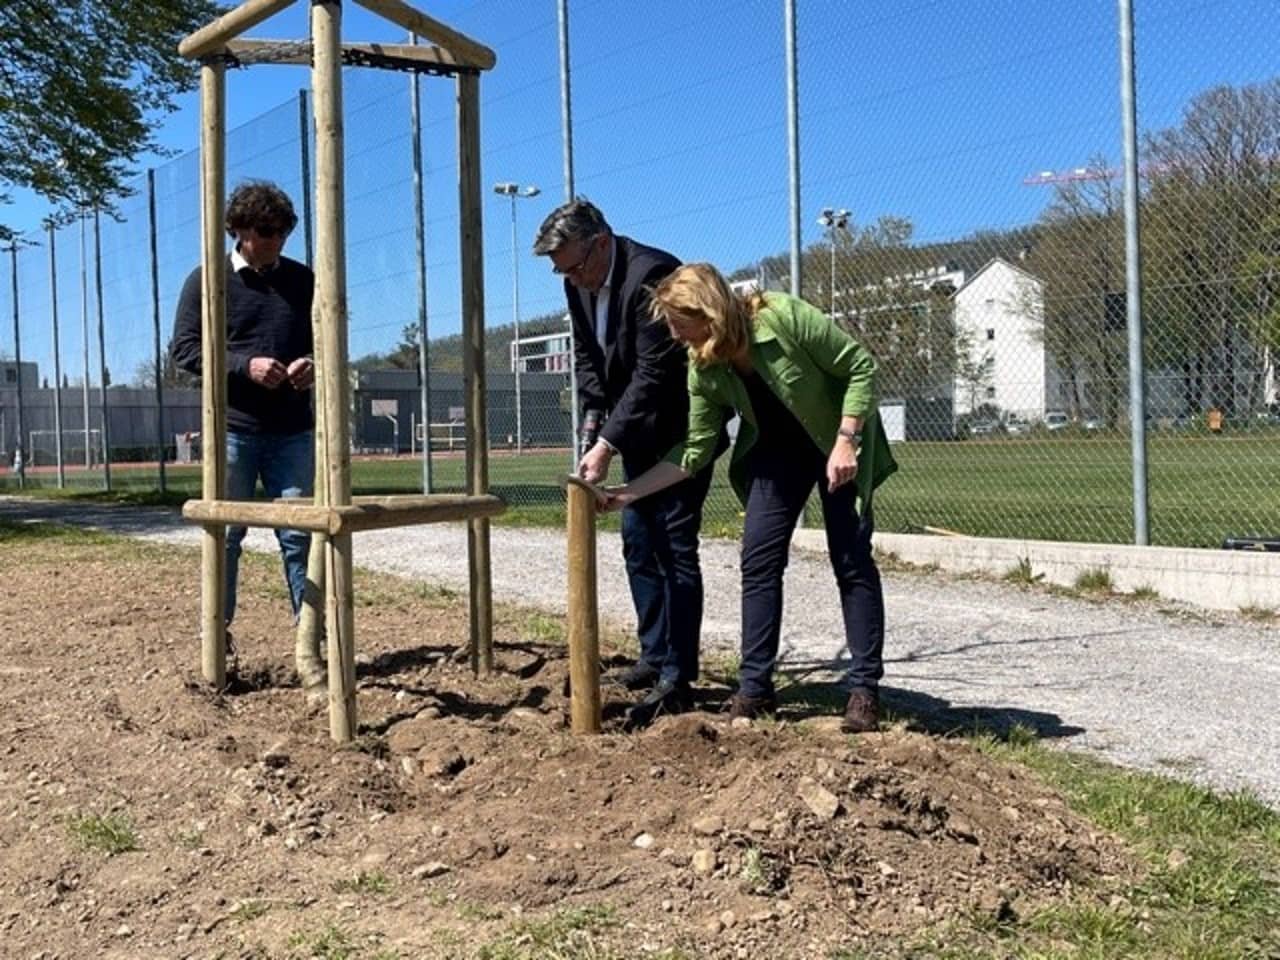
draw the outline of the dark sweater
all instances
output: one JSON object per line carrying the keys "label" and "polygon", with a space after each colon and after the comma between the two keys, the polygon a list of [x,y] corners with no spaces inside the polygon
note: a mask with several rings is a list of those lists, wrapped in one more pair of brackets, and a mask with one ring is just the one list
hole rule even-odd
{"label": "dark sweater", "polygon": [[[276,267],[264,275],[249,269],[234,271],[228,257],[226,309],[227,331],[227,429],[238,432],[292,434],[313,428],[311,390],[297,391],[287,381],[275,389],[266,388],[249,379],[249,361],[254,357],[272,357],[287,366],[295,359],[312,354],[311,310],[314,284],[313,271],[299,262],[282,257]],[[199,376],[202,368],[201,351],[202,269],[197,267],[188,277],[180,294],[170,352],[177,366]]]}

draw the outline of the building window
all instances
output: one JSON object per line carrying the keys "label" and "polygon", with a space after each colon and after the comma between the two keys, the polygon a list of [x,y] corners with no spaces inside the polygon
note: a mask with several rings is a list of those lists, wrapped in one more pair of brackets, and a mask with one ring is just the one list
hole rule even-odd
{"label": "building window", "polygon": [[995,337],[995,328],[987,328],[986,333],[986,339],[989,341],[994,341]]}
{"label": "building window", "polygon": [[5,369],[5,379],[7,383],[16,383],[17,379],[17,373],[15,369],[11,367]]}
{"label": "building window", "polygon": [[987,399],[994,399],[996,395],[996,388],[993,386],[988,386],[986,389],[986,395]]}

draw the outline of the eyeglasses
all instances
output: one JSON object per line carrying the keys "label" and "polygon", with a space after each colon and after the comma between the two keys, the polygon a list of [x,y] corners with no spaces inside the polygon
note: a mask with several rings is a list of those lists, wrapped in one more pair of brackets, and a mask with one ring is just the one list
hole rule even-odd
{"label": "eyeglasses", "polygon": [[258,237],[269,240],[281,236],[287,236],[288,230],[276,225],[258,225],[253,228]]}
{"label": "eyeglasses", "polygon": [[586,241],[587,245],[586,253],[583,256],[575,265],[562,269],[557,267],[553,267],[553,274],[560,276],[568,276],[574,274],[578,274],[586,265],[595,249],[595,236]]}

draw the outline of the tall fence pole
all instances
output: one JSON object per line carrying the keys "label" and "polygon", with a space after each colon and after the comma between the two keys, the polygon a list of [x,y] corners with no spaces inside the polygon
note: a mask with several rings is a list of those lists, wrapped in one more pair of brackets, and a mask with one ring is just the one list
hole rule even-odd
{"label": "tall fence pole", "polygon": [[164,427],[163,363],[162,354],[158,253],[158,239],[154,169],[150,168],[147,173],[151,285],[156,407],[157,411],[156,426],[157,456],[160,492],[166,492],[166,456],[167,444]]}
{"label": "tall fence pole", "polygon": [[55,451],[57,470],[57,484],[60,489],[65,487],[66,480],[63,453],[63,441],[61,407],[61,382],[62,376],[60,358],[57,287],[56,242],[55,224],[50,220],[47,224],[49,243],[49,256],[51,295],[52,342],[54,369],[54,401]]}
{"label": "tall fence pole", "polygon": [[313,229],[309,123],[308,119],[307,91],[301,88],[299,95],[300,155],[302,186],[302,195],[304,242],[304,261],[308,267],[313,266]]}
{"label": "tall fence pole", "polygon": [[1149,545],[1148,491],[1143,333],[1138,164],[1136,117],[1134,26],[1132,0],[1119,0],[1119,30],[1121,62],[1121,102],[1124,160],[1124,202],[1126,277],[1126,299],[1131,435],[1132,480],[1134,511],[1134,544]]}
{"label": "tall fence pole", "polygon": [[[427,298],[426,254],[423,163],[421,139],[420,75],[413,71],[410,82],[411,127],[417,269],[419,359],[419,405],[423,436],[421,453],[422,461],[422,492],[430,495],[432,487],[431,464],[430,412],[431,408]],[[410,33],[411,44],[417,45],[418,37],[416,33]]]}
{"label": "tall fence pole", "polygon": [[12,294],[15,366],[17,371],[16,418],[16,430],[14,460],[14,468],[18,476],[19,488],[25,488],[26,457],[24,455],[24,422],[23,377],[21,355],[19,292],[17,251],[18,245],[15,239],[10,246],[12,281]]}
{"label": "tall fence pole", "polygon": [[798,108],[798,80],[796,38],[796,11],[795,0],[785,0],[784,4],[788,155],[789,163],[790,273],[790,293],[798,298],[801,294],[801,222],[800,199],[800,158]]}
{"label": "tall fence pole", "polygon": [[82,409],[85,468],[92,468],[92,453],[89,394],[90,386],[90,362],[88,290],[88,272],[86,242],[87,215],[82,208],[79,215],[80,231],[80,269],[82,348],[83,362]]}
{"label": "tall fence pole", "polygon": [[99,357],[100,403],[101,437],[103,457],[103,486],[105,490],[111,491],[111,453],[108,400],[108,374],[105,351],[105,322],[103,296],[100,219],[100,209],[95,206],[93,214],[96,306],[97,310],[97,326]]}
{"label": "tall fence pole", "polygon": [[566,203],[572,201],[574,197],[573,135],[572,128],[570,46],[569,39],[568,0],[557,0],[558,11],[562,144],[564,199]]}
{"label": "tall fence pole", "polygon": [[[571,202],[575,197],[571,95],[571,77],[568,8],[568,0],[558,0],[559,47],[560,59],[562,141],[564,202]],[[576,472],[578,459],[577,440],[579,433],[579,411],[575,343],[575,334],[571,317],[566,313],[566,319],[569,342],[569,400],[571,423],[571,434],[569,446],[570,473]]]}

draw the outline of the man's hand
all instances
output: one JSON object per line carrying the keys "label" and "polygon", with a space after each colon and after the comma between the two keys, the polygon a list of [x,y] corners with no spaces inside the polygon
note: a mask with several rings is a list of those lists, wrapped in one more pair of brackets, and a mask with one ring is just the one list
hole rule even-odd
{"label": "man's hand", "polygon": [[847,439],[842,436],[837,438],[829,457],[826,469],[826,474],[829,490],[833,491],[853,480],[856,476],[858,468],[857,457],[857,447]]}
{"label": "man's hand", "polygon": [[250,360],[248,370],[249,377],[252,381],[269,389],[275,389],[289,378],[289,370],[279,361],[270,357],[255,357]]}
{"label": "man's hand", "polygon": [[598,484],[603,483],[607,477],[612,456],[612,450],[602,441],[597,441],[593,447],[582,457],[578,465],[578,475],[589,482]]}
{"label": "man's hand", "polygon": [[295,390],[304,390],[310,388],[314,382],[314,374],[315,370],[313,360],[309,357],[300,357],[292,362],[287,369],[287,376],[290,383]]}
{"label": "man's hand", "polygon": [[600,410],[587,410],[583,418],[580,431],[578,453],[583,456],[596,444],[600,430],[603,424],[603,416]]}

